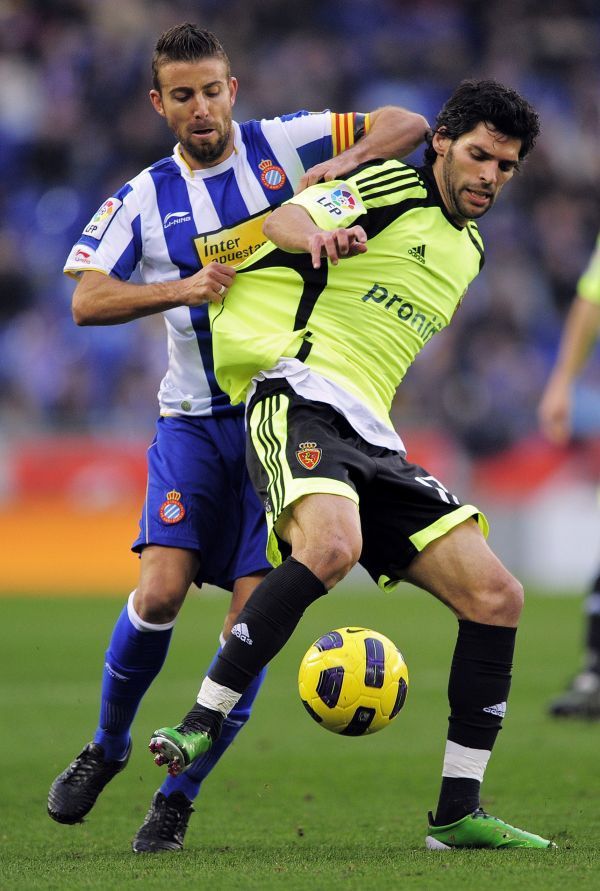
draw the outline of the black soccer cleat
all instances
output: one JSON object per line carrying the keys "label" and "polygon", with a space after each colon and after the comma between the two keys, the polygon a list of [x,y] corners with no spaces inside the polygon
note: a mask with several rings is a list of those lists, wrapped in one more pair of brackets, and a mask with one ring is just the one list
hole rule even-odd
{"label": "black soccer cleat", "polygon": [[177,791],[172,793],[167,797],[161,792],[157,791],[154,796],[149,810],[142,825],[136,834],[132,842],[132,849],[134,853],[151,853],[170,852],[182,850],[189,819],[194,810],[191,801],[181,792]]}
{"label": "black soccer cleat", "polygon": [[575,677],[566,691],[551,702],[548,707],[548,713],[554,717],[596,720],[600,720],[600,676],[593,672],[585,671]]}
{"label": "black soccer cleat", "polygon": [[92,742],[88,744],[63,773],[54,780],[48,795],[48,813],[51,818],[62,824],[74,824],[82,821],[92,808],[103,789],[114,777],[126,767],[131,753],[131,740],[125,758],[118,761],[104,761],[104,748],[99,744]]}

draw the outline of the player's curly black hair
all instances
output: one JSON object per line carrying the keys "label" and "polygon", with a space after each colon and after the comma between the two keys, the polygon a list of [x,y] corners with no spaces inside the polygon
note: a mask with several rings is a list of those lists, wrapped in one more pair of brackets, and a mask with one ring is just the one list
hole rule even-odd
{"label": "player's curly black hair", "polygon": [[160,92],[159,69],[163,64],[170,62],[194,62],[203,58],[214,57],[222,59],[225,63],[228,77],[230,76],[230,64],[229,59],[221,43],[213,33],[194,24],[186,22],[175,26],[163,33],[157,41],[152,60],[152,79],[154,89]]}
{"label": "player's curly black hair", "polygon": [[[532,106],[514,90],[492,80],[475,80],[470,79],[462,81],[437,115],[433,133],[441,131],[452,140],[473,129],[481,122],[487,122],[504,135],[522,140],[518,160],[523,160],[533,147],[540,130],[539,116]],[[433,164],[437,156],[434,147],[430,143],[424,153],[425,164]]]}

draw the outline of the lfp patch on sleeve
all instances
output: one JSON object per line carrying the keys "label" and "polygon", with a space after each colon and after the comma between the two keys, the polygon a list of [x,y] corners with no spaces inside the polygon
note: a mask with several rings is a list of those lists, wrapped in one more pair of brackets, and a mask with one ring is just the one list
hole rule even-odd
{"label": "lfp patch on sleeve", "polygon": [[334,219],[341,222],[349,218],[354,218],[365,211],[364,206],[360,200],[345,183],[339,183],[333,189],[321,190],[316,191],[312,198],[312,202],[328,213]]}
{"label": "lfp patch on sleeve", "polygon": [[114,217],[116,213],[122,205],[122,201],[116,197],[111,197],[104,202],[92,218],[83,231],[83,234],[95,239],[100,240],[104,234],[108,226]]}

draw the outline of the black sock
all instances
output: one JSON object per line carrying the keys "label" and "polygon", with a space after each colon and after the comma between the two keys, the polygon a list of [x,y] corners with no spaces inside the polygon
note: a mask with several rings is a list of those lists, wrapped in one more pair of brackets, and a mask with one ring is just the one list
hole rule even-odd
{"label": "black sock", "polygon": [[[491,751],[502,723],[510,688],[516,629],[461,620],[449,678],[448,694],[450,709],[448,740],[465,747]],[[436,814],[436,823],[443,825],[454,822],[479,807],[479,780],[472,777],[444,777]]]}
{"label": "black sock", "polygon": [[456,822],[467,814],[477,810],[480,805],[480,789],[481,783],[477,779],[467,777],[463,778],[443,777],[439,800],[434,823],[441,826]]}
{"label": "black sock", "polygon": [[189,729],[196,731],[203,731],[208,733],[214,742],[220,737],[224,718],[223,713],[201,706],[196,703],[183,719],[182,723]]}
{"label": "black sock", "polygon": [[600,675],[600,577],[597,578],[586,602],[587,621],[586,634],[586,670],[594,673]]}
{"label": "black sock", "polygon": [[322,582],[304,565],[290,556],[279,567],[268,574],[255,590],[238,616],[232,632],[209,672],[209,679],[239,693],[243,693],[252,680],[279,651],[291,636],[306,608],[327,591]]}

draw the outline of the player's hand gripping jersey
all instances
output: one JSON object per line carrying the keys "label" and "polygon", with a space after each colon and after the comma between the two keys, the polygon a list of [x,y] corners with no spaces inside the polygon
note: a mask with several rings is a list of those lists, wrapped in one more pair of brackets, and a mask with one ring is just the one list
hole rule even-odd
{"label": "player's hand gripping jersey", "polygon": [[[224,161],[208,169],[191,170],[176,147],[173,154],[141,172],[101,206],[70,253],[63,271],[73,275],[93,269],[127,282],[138,265],[143,283],[157,283],[190,276],[212,260],[236,266],[265,243],[261,225],[270,209],[291,197],[304,171],[348,148],[369,129],[369,116],[357,114],[311,113],[304,111],[280,118],[234,124],[234,153]],[[207,305],[196,307],[178,307],[164,313],[168,336],[169,367],[158,392],[161,414],[209,415],[239,413],[241,408],[234,409],[215,381]]]}
{"label": "player's hand gripping jersey", "polygon": [[[344,180],[314,186],[290,200],[304,207],[318,226],[328,230],[360,223],[368,235],[367,252],[330,265],[323,259],[320,269],[313,269],[310,254],[285,253],[269,242],[238,270],[238,275],[221,306],[213,304],[210,309],[214,342],[215,369],[218,381],[234,403],[244,400],[253,377],[276,366],[281,356],[298,360],[370,411],[377,424],[393,429],[388,415],[394,394],[412,361],[429,339],[449,323],[467,288],[482,267],[484,256],[482,241],[474,221],[459,229],[448,217],[430,168],[417,168],[393,160],[366,165]],[[394,447],[393,441],[375,438],[327,394],[305,393],[290,380],[299,394],[337,405],[365,439]],[[299,363],[278,363],[285,377]]]}

